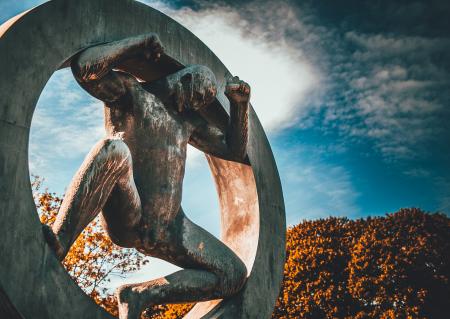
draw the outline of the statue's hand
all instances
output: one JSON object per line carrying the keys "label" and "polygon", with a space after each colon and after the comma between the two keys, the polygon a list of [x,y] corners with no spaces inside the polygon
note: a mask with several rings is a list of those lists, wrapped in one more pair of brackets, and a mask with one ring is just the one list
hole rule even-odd
{"label": "statue's hand", "polygon": [[249,102],[251,89],[250,88],[249,84],[239,79],[239,77],[235,76],[236,77],[229,78],[226,85],[225,90],[225,94],[229,100],[238,104],[247,103]]}
{"label": "statue's hand", "polygon": [[164,49],[160,40],[158,36],[154,33],[149,33],[141,36],[139,37],[142,37],[141,48],[143,51],[145,58],[149,60],[157,61],[163,53]]}

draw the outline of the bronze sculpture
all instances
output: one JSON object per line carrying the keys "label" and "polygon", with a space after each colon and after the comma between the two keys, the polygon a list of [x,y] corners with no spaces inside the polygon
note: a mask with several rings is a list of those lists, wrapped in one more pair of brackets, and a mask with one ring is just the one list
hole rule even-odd
{"label": "bronze sculpture", "polygon": [[205,66],[194,65],[151,83],[140,82],[132,75],[115,69],[124,59],[140,56],[156,61],[164,51],[156,34],[147,34],[139,36],[92,47],[85,50],[72,59],[72,71],[79,84],[93,96],[105,102],[105,125],[107,136],[92,149],[72,181],[53,229],[46,229],[46,238],[60,260],[64,258],[73,242],[88,223],[101,212],[105,227],[113,242],[123,247],[133,247],[146,254],[166,260],[185,269],[163,278],[140,284],[122,286],[117,290],[120,318],[138,318],[144,308],[155,304],[179,302],[193,302],[227,297],[239,291],[246,279],[246,267],[236,254],[223,243],[188,219],[181,208],[182,183],[185,167],[187,142],[208,154],[224,159],[245,163],[250,89],[249,85],[235,77],[228,81],[225,93],[230,102],[230,120],[226,133],[211,125],[199,115],[198,111],[206,107],[214,100],[217,90],[214,74]]}

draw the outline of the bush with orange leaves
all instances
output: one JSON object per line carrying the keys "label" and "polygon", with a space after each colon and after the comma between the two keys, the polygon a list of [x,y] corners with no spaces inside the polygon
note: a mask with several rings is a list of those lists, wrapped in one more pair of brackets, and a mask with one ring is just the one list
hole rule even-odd
{"label": "bush with orange leaves", "polygon": [[450,299],[450,218],[441,214],[429,214],[415,208],[402,210],[384,217],[361,219],[352,221],[345,218],[330,218],[313,221],[305,221],[287,231],[287,258],[285,266],[283,286],[272,318],[386,318],[447,318]]}
{"label": "bush with orange leaves", "polygon": [[143,315],[142,319],[182,319],[192,308],[195,304],[169,304],[165,305],[158,305],[146,310]]}

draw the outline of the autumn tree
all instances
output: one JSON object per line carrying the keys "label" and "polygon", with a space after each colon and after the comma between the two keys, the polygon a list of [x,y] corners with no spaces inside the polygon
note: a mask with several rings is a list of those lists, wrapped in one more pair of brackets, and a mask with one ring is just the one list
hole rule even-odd
{"label": "autumn tree", "polygon": [[403,209],[394,214],[390,214],[383,218],[376,218],[370,219],[359,239],[352,248],[348,268],[349,275],[348,282],[348,289],[353,298],[359,301],[362,309],[355,314],[355,318],[444,318],[448,316],[448,310],[450,299],[450,219],[444,215],[436,214],[426,214],[417,209]]}
{"label": "autumn tree", "polygon": [[346,318],[351,309],[357,306],[347,288],[348,271],[347,267],[351,245],[359,238],[361,231],[361,225],[344,218],[330,218],[313,221],[305,221],[298,225],[288,229],[287,236],[286,259],[282,289],[273,317],[274,318]]}
{"label": "autumn tree", "polygon": [[450,299],[450,218],[441,214],[429,214],[416,209],[403,209],[396,213],[381,217],[362,219],[352,221],[345,218],[330,218],[303,222],[287,230],[287,259],[285,264],[283,286],[272,318],[433,318],[445,318],[447,314],[447,304]]}

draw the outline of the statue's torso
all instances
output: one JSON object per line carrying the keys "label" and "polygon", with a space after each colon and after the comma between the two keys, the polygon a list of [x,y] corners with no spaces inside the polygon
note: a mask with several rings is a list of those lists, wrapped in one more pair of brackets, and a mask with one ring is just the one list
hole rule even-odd
{"label": "statue's torso", "polygon": [[131,91],[130,105],[105,106],[105,124],[107,133],[110,137],[120,135],[129,148],[132,155],[134,179],[141,199],[144,221],[151,225],[166,225],[172,220],[179,210],[181,202],[183,176],[184,178],[187,144],[192,128],[189,123],[178,114],[165,106],[159,99],[139,86]]}

